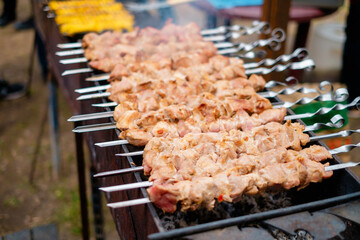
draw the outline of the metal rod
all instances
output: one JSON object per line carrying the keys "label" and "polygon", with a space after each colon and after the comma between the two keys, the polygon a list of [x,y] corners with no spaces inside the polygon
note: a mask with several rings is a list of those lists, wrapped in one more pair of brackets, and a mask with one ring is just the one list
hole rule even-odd
{"label": "metal rod", "polygon": [[73,75],[74,74],[85,73],[92,72],[94,71],[90,68],[81,68],[79,69],[67,70],[62,73],[61,76]]}
{"label": "metal rod", "polygon": [[152,203],[151,202],[148,198],[142,198],[140,199],[130,200],[126,201],[111,203],[107,204],[108,207],[113,208],[118,208],[134,206],[148,203]]}
{"label": "metal rod", "polygon": [[104,187],[99,188],[99,190],[106,192],[122,191],[127,190],[139,188],[145,187],[149,187],[153,185],[153,182],[145,181],[141,182],[139,182],[127,184],[117,185],[116,186]]}
{"label": "metal rod", "polygon": [[105,85],[103,85],[91,87],[82,88],[78,89],[75,90],[75,92],[82,94],[92,92],[98,91],[105,90],[111,87],[111,85],[109,84]]}
{"label": "metal rod", "polygon": [[144,151],[136,151],[134,152],[122,153],[114,154],[117,156],[126,157],[135,156],[139,156],[143,155]]}
{"label": "metal rod", "polygon": [[101,74],[86,78],[85,80],[88,81],[101,81],[108,80],[110,76],[110,73],[103,73],[105,74]]}
{"label": "metal rod", "polygon": [[115,107],[119,104],[115,102],[107,102],[109,103],[104,103],[92,104],[92,106],[97,107]]}
{"label": "metal rod", "polygon": [[84,49],[75,49],[73,50],[59,51],[55,53],[58,56],[66,56],[77,55],[82,54],[84,53]]}
{"label": "metal rod", "polygon": [[75,48],[79,48],[83,46],[82,45],[81,42],[72,42],[74,43],[69,43],[57,44],[57,47],[63,49]]}
{"label": "metal rod", "polygon": [[76,128],[72,130],[75,133],[81,133],[97,131],[104,130],[116,129],[116,124],[112,123],[106,123],[98,124],[83,126],[76,127]]}
{"label": "metal rod", "polygon": [[95,143],[96,146],[101,147],[107,147],[121,145],[128,144],[128,141],[126,140],[114,140],[116,141],[112,141],[97,143]]}
{"label": "metal rod", "polygon": [[103,93],[99,93],[87,94],[79,96],[76,100],[87,100],[101,98],[109,97],[112,94],[109,92],[101,92]]}
{"label": "metal rod", "polygon": [[360,162],[349,162],[347,163],[337,164],[329,166],[327,166],[325,167],[325,171],[330,171],[343,169],[348,168],[354,167],[360,165]]}
{"label": "metal rod", "polygon": [[122,174],[131,173],[141,171],[143,171],[144,168],[141,166],[137,166],[139,167],[135,167],[123,169],[110,171],[103,172],[95,174],[93,177],[105,177],[117,175]]}
{"label": "metal rod", "polygon": [[331,138],[340,137],[346,137],[352,135],[354,133],[360,133],[360,129],[356,129],[358,130],[346,130],[335,133],[328,134],[315,136],[314,137],[310,137],[310,141],[317,141]]}
{"label": "metal rod", "polygon": [[60,60],[59,62],[62,64],[69,64],[80,63],[89,61],[84,57],[82,57],[80,58],[64,59]]}
{"label": "metal rod", "polygon": [[77,115],[73,116],[67,120],[70,122],[74,122],[88,120],[98,119],[110,117],[113,117],[113,111],[109,111],[107,112],[103,112],[87,114]]}
{"label": "metal rod", "polygon": [[340,153],[344,153],[348,152],[357,147],[360,147],[360,142],[356,144],[351,144],[345,145],[328,151],[332,154],[335,155]]}

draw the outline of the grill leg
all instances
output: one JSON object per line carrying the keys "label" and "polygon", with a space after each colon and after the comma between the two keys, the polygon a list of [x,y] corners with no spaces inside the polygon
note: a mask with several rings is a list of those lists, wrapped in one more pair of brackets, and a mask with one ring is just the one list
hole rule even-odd
{"label": "grill leg", "polygon": [[101,192],[99,191],[100,183],[99,185],[99,180],[93,177],[95,173],[94,169],[92,167],[90,173],[90,174],[92,194],[92,201],[94,218],[95,238],[97,240],[105,240],[104,224],[102,207],[102,203]]}
{"label": "grill leg", "polygon": [[59,133],[58,112],[57,90],[57,87],[52,77],[49,77],[48,85],[49,95],[49,116],[51,144],[52,150],[53,172],[54,177],[57,179],[59,174],[60,159],[59,140]]}
{"label": "grill leg", "polygon": [[[85,168],[85,161],[84,156],[83,141],[82,134],[75,134],[76,150],[77,166],[78,176],[79,190],[80,202],[81,212],[82,232],[83,240],[88,240],[89,238],[89,225],[88,212],[87,208],[88,206],[87,202],[86,189]],[[75,122],[74,125],[74,129],[78,126],[80,126],[81,122]]]}

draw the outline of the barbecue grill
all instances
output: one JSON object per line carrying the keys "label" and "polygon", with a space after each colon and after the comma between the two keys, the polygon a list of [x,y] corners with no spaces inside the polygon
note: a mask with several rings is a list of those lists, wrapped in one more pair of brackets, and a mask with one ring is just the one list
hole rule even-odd
{"label": "barbecue grill", "polygon": [[[280,192],[276,194],[271,193],[260,197],[246,197],[242,202],[235,204],[222,203],[217,205],[214,211],[208,212],[204,210],[185,213],[177,212],[173,214],[164,214],[155,207],[151,203],[124,208],[110,209],[121,238],[126,239],[156,239],[177,238],[193,239],[220,238],[225,236],[237,238],[244,236],[250,239],[265,239],[264,236],[271,235],[293,237],[295,233],[290,232],[291,227],[285,225],[305,226],[300,224],[307,221],[319,222],[318,219],[329,218],[334,219],[333,227],[343,224],[348,228],[352,226],[358,227],[357,223],[330,214],[333,210],[328,208],[334,206],[342,208],[338,205],[360,198],[360,180],[347,169],[334,171],[334,176],[320,183],[313,184],[299,191],[293,190]],[[81,143],[82,138],[85,138],[91,152],[93,173],[103,172],[116,169],[123,169],[141,165],[142,156],[128,157],[119,157],[114,154],[134,152],[142,149],[129,145],[114,146],[104,148],[94,147],[95,143],[117,139],[120,131],[114,130],[88,132],[84,134],[76,134],[77,146],[77,156],[80,164],[83,160],[83,149]],[[128,174],[116,175],[99,179],[92,178],[93,184],[104,187],[144,181],[144,176],[139,172],[133,172]],[[62,82],[70,100],[75,98],[74,90],[86,87],[92,87],[93,83],[82,81],[90,75],[84,71],[81,75],[63,77],[68,80]],[[145,188],[126,191],[105,193],[108,202],[117,202],[148,197]],[[72,106],[75,113],[91,113],[95,111],[91,104],[107,103],[106,99],[92,99],[85,101],[78,101]],[[75,127],[92,124],[108,123],[108,119],[96,119],[92,120],[75,122]],[[299,236],[313,236],[316,235],[304,226],[295,232]],[[77,65],[71,65],[75,69],[80,68],[89,69],[81,60]],[[334,159],[330,160],[330,165],[341,163],[338,157],[334,155]],[[67,68],[63,66],[58,66],[56,75],[60,75]],[[326,208],[328,213],[315,212],[313,216],[308,213]],[[54,66],[61,58],[52,56]],[[276,96],[271,100],[275,103],[281,103]],[[210,230],[225,228],[227,229],[214,232]],[[59,37],[57,42],[65,41]],[[102,83],[94,82],[98,87]],[[111,107],[107,107],[105,111],[110,111]],[[80,174],[83,166],[79,165]],[[289,110],[288,115],[295,114]],[[197,233],[203,233],[200,235],[191,235]],[[316,144],[324,145],[321,141]],[[51,44],[52,50],[55,44]],[[286,68],[292,68],[289,64]],[[360,234],[354,230],[355,234]]]}
{"label": "barbecue grill", "polygon": [[[116,209],[112,209],[113,214],[121,219],[129,213],[134,225],[134,235],[141,239],[145,238],[150,232],[149,239],[162,239],[188,236],[197,233],[208,232],[204,235],[198,235],[199,238],[215,233],[207,231],[232,226],[247,226],[250,224],[261,223],[261,229],[265,229],[267,234],[277,228],[271,225],[268,225],[266,220],[275,217],[291,215],[299,212],[310,211],[310,212],[334,206],[359,198],[360,194],[360,189],[359,180],[347,169],[334,171],[334,176],[327,180],[321,183],[313,184],[302,190],[292,190],[275,194],[270,194],[266,197],[250,198],[246,198],[242,201],[234,205],[226,203],[218,204],[214,210],[210,212],[203,210],[199,210],[195,212],[183,213],[178,211],[174,214],[164,214],[150,203],[146,205],[138,205],[127,208]],[[130,157],[114,157],[114,153],[122,153],[135,152],[142,149],[129,145],[122,145],[105,148],[98,148],[96,152],[103,152],[109,157],[116,162],[108,165],[104,168],[100,168],[99,172],[117,169],[123,169],[141,165],[142,156]],[[101,186],[111,186],[144,181],[144,178],[140,172],[133,172],[128,174],[109,177],[101,180],[102,182]],[[119,202],[147,197],[147,192],[143,188],[122,192],[106,193],[109,202]],[[241,236],[238,234],[247,234],[235,227],[220,233],[227,234],[229,230],[233,236]],[[115,140],[120,133],[116,128],[112,136],[105,139],[110,140]],[[330,162],[330,166],[341,162],[337,156]],[[100,131],[91,133],[99,136],[101,143],[104,139]],[[126,231],[127,227],[124,227],[122,233],[124,238],[130,237]],[[281,102],[276,96],[272,99],[274,104]],[[141,226],[136,226],[143,223],[145,219],[147,228],[145,229]],[[296,234],[310,234],[305,229]],[[298,216],[302,219],[304,212]],[[289,115],[295,114],[289,110]],[[219,236],[225,236],[216,231]],[[291,233],[288,237],[294,236]],[[294,215],[294,219],[299,215]],[[84,125],[88,124],[87,120]],[[318,144],[323,145],[320,141]]]}

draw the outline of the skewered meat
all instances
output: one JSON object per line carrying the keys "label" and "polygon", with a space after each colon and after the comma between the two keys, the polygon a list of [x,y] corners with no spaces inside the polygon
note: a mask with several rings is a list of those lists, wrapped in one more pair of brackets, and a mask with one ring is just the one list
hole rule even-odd
{"label": "skewered meat", "polygon": [[[150,181],[154,179],[154,172],[164,165],[173,166],[171,168],[179,170],[179,162],[183,163],[188,161],[195,162],[205,155],[212,154],[212,161],[220,163],[226,163],[228,158],[235,158],[244,153],[254,155],[258,155],[261,153],[278,147],[291,148],[295,150],[301,150],[301,147],[309,142],[309,136],[303,133],[304,126],[297,123],[292,123],[289,121],[285,124],[273,122],[254,128],[250,131],[245,132],[237,130],[224,131],[220,132],[200,133],[191,133],[186,135],[182,138],[163,138],[155,137],[149,141],[144,150],[143,160],[144,172],[148,175],[151,173]],[[183,155],[184,151],[193,155],[187,159],[187,155]],[[186,179],[190,176],[184,175],[179,178]],[[164,159],[164,163],[160,162]]]}
{"label": "skewered meat", "polygon": [[[236,110],[243,109],[250,113],[258,113],[264,110],[271,108],[271,104],[269,100],[260,96],[250,87],[240,88],[240,89],[212,91],[215,95],[215,96],[209,92],[197,89],[193,89],[187,85],[168,84],[167,88],[156,90],[151,90],[147,89],[134,94],[118,94],[116,99],[120,100],[120,103],[115,110],[114,117],[116,121],[126,110],[135,110],[144,113],[160,110],[171,105],[184,105],[189,108],[189,111],[193,111],[195,108],[199,108],[203,112],[207,109],[210,111],[217,109],[216,111],[222,111],[219,109],[225,109],[229,113],[224,113],[231,116]],[[161,111],[160,114],[164,114]]]}
{"label": "skewered meat", "polygon": [[[281,188],[288,189],[296,187],[302,188],[313,182],[319,182],[324,178],[328,178],[332,176],[332,172],[325,172],[324,165],[316,161],[311,160],[307,155],[313,151],[321,152],[321,158],[317,159],[321,161],[332,157],[325,148],[318,146],[312,146],[306,149],[307,154],[304,154],[304,150],[298,151],[291,150],[281,147],[264,152],[259,155],[240,154],[240,156],[229,157],[225,162],[218,162],[211,153],[204,155],[196,161],[189,163],[193,168],[189,178],[184,180],[180,180],[175,178],[183,168],[165,168],[163,169],[176,172],[168,175],[173,177],[167,180],[161,179],[155,179],[153,186],[147,190],[151,201],[165,212],[174,212],[177,207],[177,203],[181,203],[181,211],[194,210],[201,207],[204,207],[210,210],[214,207],[215,199],[231,202],[235,202],[239,200],[243,194],[252,195],[258,194],[269,189],[276,189]],[[183,165],[185,165],[182,161],[177,161]],[[190,157],[188,162],[192,160]]]}
{"label": "skewered meat", "polygon": [[[189,101],[188,105],[175,104],[160,108],[156,110],[141,112],[136,107],[136,103],[131,104],[127,102],[118,105],[114,112],[114,118],[117,122],[116,127],[122,131],[119,138],[126,139],[132,144],[137,145],[145,143],[147,139],[151,136],[181,137],[190,132],[217,132],[221,130],[241,129],[248,130],[265,122],[263,121],[283,121],[284,117],[286,113],[286,109],[277,109],[272,110],[273,115],[268,116],[268,113],[263,113],[267,110],[270,110],[272,106],[268,100],[263,98],[256,94],[247,99],[229,98],[221,100],[208,93],[191,98],[187,98],[194,101]],[[251,118],[247,113],[255,113]],[[135,130],[135,135],[131,132]],[[254,115],[257,113],[261,115]]]}
{"label": "skewered meat", "polygon": [[[203,41],[199,28],[196,24],[192,23],[182,26],[178,26],[168,22],[162,29],[158,30],[150,27],[139,30],[138,28],[134,32],[121,34],[117,33],[106,33],[97,36],[93,34],[85,35],[82,45],[85,49],[85,56],[90,62],[90,66],[102,71],[109,72],[119,63],[125,64],[134,63],[140,60],[167,61],[171,59],[176,62],[187,55],[199,54],[203,62],[216,53],[216,49],[213,43]],[[98,43],[104,42],[103,45]]]}

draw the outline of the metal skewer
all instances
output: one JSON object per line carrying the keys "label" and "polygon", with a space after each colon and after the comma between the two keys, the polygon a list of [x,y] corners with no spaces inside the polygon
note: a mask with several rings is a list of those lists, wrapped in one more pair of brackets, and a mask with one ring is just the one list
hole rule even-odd
{"label": "metal skewer", "polygon": [[232,32],[233,31],[237,32],[241,31],[240,35],[244,36],[247,35],[251,35],[255,33],[262,33],[267,34],[271,31],[269,23],[265,22],[254,21],[252,24],[252,27],[241,26],[239,25],[225,26],[221,26],[216,28],[210,29],[205,29],[200,31],[200,34],[204,36],[206,35],[210,35],[225,34],[231,31]]}
{"label": "metal skewer", "polygon": [[95,124],[93,125],[79,126],[72,130],[75,133],[79,133],[92,132],[96,131],[105,130],[116,129],[116,124],[115,124],[111,122],[109,123]]}
{"label": "metal skewer", "polygon": [[80,48],[82,46],[81,42],[75,42],[71,43],[66,43],[58,44],[57,47],[61,49],[65,49],[76,48]]}
{"label": "metal skewer", "polygon": [[80,48],[82,49],[65,50],[66,51],[57,51],[55,54],[58,56],[62,56],[60,57],[64,56],[79,55],[84,53],[84,49]]}
{"label": "metal skewer", "polygon": [[73,122],[88,120],[97,119],[106,118],[111,117],[109,118],[113,117],[113,111],[109,111],[107,112],[103,112],[87,114],[78,115],[72,116],[72,117],[68,119],[68,121]]}
{"label": "metal skewer", "polygon": [[110,75],[110,73],[103,73],[105,74],[101,74],[90,77],[88,77],[84,80],[89,81],[104,81],[109,79]]}
{"label": "metal skewer", "polygon": [[130,143],[126,140],[114,140],[116,141],[112,141],[97,143],[95,143],[96,146],[103,147],[108,147],[122,145]]}
{"label": "metal skewer", "polygon": [[123,169],[110,171],[104,172],[99,173],[94,175],[93,177],[105,177],[117,175],[122,174],[131,173],[141,171],[143,171],[144,168],[141,166],[137,166],[139,167],[135,167]]}
{"label": "metal skewer", "polygon": [[119,104],[115,102],[107,102],[109,103],[104,103],[92,104],[92,106],[97,107],[115,107]]}
{"label": "metal skewer", "polygon": [[139,156],[143,155],[144,151],[135,151],[135,152],[119,153],[114,155],[117,156],[126,157],[135,156]]}
{"label": "metal skewer", "polygon": [[148,198],[140,198],[142,199],[137,199],[125,201],[120,202],[108,203],[107,206],[111,208],[118,208],[134,206],[148,203],[152,203],[151,202]]}
{"label": "metal skewer", "polygon": [[111,93],[109,92],[103,92],[99,93],[95,93],[82,95],[75,99],[78,100],[87,100],[91,99],[104,98],[111,96]]}
{"label": "metal skewer", "polygon": [[348,168],[354,167],[360,165],[360,162],[346,162],[348,163],[336,164],[331,166],[327,166],[325,167],[325,171],[330,171],[343,169]]}
{"label": "metal skewer", "polygon": [[59,62],[62,64],[69,64],[80,63],[89,61],[86,59],[88,58],[82,57],[78,58],[66,59],[61,59]]}
{"label": "metal skewer", "polygon": [[122,191],[125,190],[134,189],[144,187],[148,187],[153,185],[153,182],[145,181],[141,182],[140,182],[128,184],[116,185],[117,186],[103,187],[99,188],[99,190],[106,192]]}
{"label": "metal skewer", "polygon": [[81,69],[77,69],[67,70],[62,73],[61,76],[73,75],[74,74],[84,73],[93,72],[93,69],[89,68],[79,68]]}

